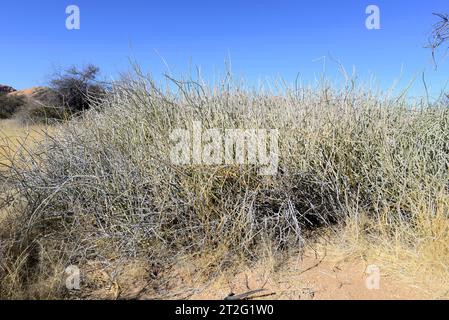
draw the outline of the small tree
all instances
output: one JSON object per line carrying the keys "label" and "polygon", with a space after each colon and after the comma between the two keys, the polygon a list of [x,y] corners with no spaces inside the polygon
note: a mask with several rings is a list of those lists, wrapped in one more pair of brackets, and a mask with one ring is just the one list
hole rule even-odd
{"label": "small tree", "polygon": [[50,87],[55,93],[58,99],[58,103],[70,113],[72,114],[84,111],[90,107],[92,100],[99,98],[107,92],[105,86],[96,80],[99,73],[99,68],[93,65],[88,65],[81,70],[76,67],[71,67],[62,74],[57,74],[50,81]]}

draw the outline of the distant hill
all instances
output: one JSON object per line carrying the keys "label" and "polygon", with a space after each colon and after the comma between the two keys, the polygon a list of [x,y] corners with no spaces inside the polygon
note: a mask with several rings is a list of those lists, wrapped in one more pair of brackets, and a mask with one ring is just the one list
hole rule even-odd
{"label": "distant hill", "polygon": [[48,99],[51,94],[52,96],[52,90],[47,87],[33,87],[28,89],[20,90],[15,90],[10,92],[9,95],[14,96],[21,96],[25,98],[30,100],[47,101],[47,97]]}

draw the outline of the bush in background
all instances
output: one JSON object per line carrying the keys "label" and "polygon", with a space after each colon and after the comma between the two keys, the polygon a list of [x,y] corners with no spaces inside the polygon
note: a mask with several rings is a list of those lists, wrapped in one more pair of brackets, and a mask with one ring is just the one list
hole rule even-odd
{"label": "bush in background", "polygon": [[0,119],[6,119],[11,117],[25,104],[25,100],[23,97],[6,94],[0,94]]}
{"label": "bush in background", "polygon": [[[50,89],[54,94],[52,98],[57,98],[51,105],[57,107],[62,110],[59,113],[53,112],[53,116],[70,114],[74,115],[89,109],[92,104],[106,95],[106,85],[97,80],[100,70],[99,68],[93,65],[88,65],[81,69],[74,67],[69,68],[65,72],[54,75],[50,82]],[[49,111],[47,107],[45,111]],[[40,109],[39,113],[43,113]]]}

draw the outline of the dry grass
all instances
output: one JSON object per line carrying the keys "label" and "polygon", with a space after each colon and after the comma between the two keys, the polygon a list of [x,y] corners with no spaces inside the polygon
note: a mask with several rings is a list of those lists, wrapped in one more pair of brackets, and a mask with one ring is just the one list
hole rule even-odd
{"label": "dry grass", "polygon": [[24,125],[19,120],[13,119],[6,120],[0,120],[0,170],[4,170],[8,169],[3,165],[10,165],[13,158],[25,149],[30,149],[37,143],[42,142],[50,132],[54,130],[53,128],[43,125]]}
{"label": "dry grass", "polygon": [[[33,150],[35,146],[43,142],[55,128],[42,125],[25,125],[18,120],[14,119],[0,120],[0,242],[3,246],[2,238],[6,238],[13,239],[17,236],[16,231],[21,229],[22,215],[27,205],[26,199],[19,194],[7,181],[5,178],[9,173],[11,167],[18,157],[22,157],[22,161],[25,162],[26,155]],[[55,286],[61,285],[60,277],[56,278],[56,281],[42,281],[42,283],[36,282],[23,291],[21,282],[24,275],[20,272],[31,257],[30,252],[26,250],[19,252],[9,252],[4,250],[9,248],[2,248],[0,251],[0,259],[6,259],[7,255],[11,254],[16,256],[12,264],[1,263],[4,276],[1,283],[5,290],[9,290],[8,297],[21,299],[31,296],[36,297],[49,298],[54,297],[55,290]],[[52,266],[52,270],[57,270],[57,264]],[[4,296],[3,290],[0,290],[0,296]]]}
{"label": "dry grass", "polygon": [[332,251],[340,256],[361,256],[367,259],[375,259],[384,271],[391,273],[398,279],[414,287],[416,291],[420,292],[433,299],[449,299],[449,221],[448,216],[449,198],[447,194],[436,196],[435,203],[430,206],[430,201],[423,199],[415,201],[417,216],[415,225],[402,224],[394,228],[393,232],[389,235],[387,226],[382,220],[375,222],[364,219],[357,220],[349,218],[339,233],[339,237],[333,241]]}
{"label": "dry grass", "polygon": [[[159,274],[166,274],[186,257],[206,261],[200,271],[212,276],[237,264],[257,261],[265,247],[274,254],[290,251],[300,251],[319,233],[344,226],[353,232],[344,237],[353,249],[384,246],[385,255],[399,261],[406,255],[413,255],[419,263],[415,272],[428,272],[436,278],[447,276],[449,125],[449,109],[442,105],[427,106],[411,105],[401,97],[393,99],[358,88],[351,81],[341,88],[332,87],[325,82],[315,88],[284,88],[280,91],[246,90],[229,80],[213,88],[190,81],[173,81],[176,90],[163,91],[150,80],[137,75],[115,85],[114,93],[82,117],[65,124],[61,131],[31,152],[22,152],[10,161],[12,169],[0,177],[26,205],[16,216],[12,227],[1,235],[0,297],[65,297],[60,281],[63,266],[77,263],[82,269],[94,261],[114,269],[131,260],[150,261]],[[189,128],[193,121],[201,121],[206,128],[279,129],[279,173],[273,176],[260,176],[255,166],[224,165],[210,166],[197,165],[177,166],[172,164],[169,156],[172,146],[169,136],[173,129]],[[166,279],[157,277],[149,279],[154,292],[166,297]],[[47,284],[42,292],[33,288],[42,283]]]}

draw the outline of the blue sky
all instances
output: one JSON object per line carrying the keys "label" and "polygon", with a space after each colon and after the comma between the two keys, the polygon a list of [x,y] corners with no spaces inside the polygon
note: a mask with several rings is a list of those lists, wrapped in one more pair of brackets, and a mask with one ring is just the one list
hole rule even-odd
{"label": "blue sky", "polygon": [[[423,71],[432,95],[437,94],[449,79],[449,59],[440,59],[438,70],[434,70],[429,49],[423,48],[432,25],[437,21],[431,12],[449,12],[449,2],[445,0],[386,0],[345,0],[337,1],[333,0],[225,1],[169,1],[134,0],[122,1],[90,0],[35,0],[2,1],[0,15],[0,82],[20,89],[38,85],[44,85],[55,68],[90,63],[99,64],[106,78],[116,78],[119,72],[129,69],[129,57],[137,60],[145,71],[150,72],[157,78],[167,71],[161,57],[163,57],[174,74],[189,72],[189,66],[201,66],[204,76],[210,78],[224,71],[224,61],[230,55],[233,73],[252,81],[280,76],[290,83],[300,73],[304,82],[311,82],[323,71],[323,56],[331,56],[340,61],[350,71],[354,66],[360,79],[367,80],[374,75],[380,88],[389,88],[403,74],[398,88],[404,88],[413,77],[418,77],[410,93],[415,95],[424,94],[421,76]],[[81,13],[81,30],[70,30],[65,27],[66,7],[71,4],[79,5]],[[381,30],[368,30],[365,26],[365,8],[372,3],[380,8]],[[326,73],[337,80],[338,66],[327,58]]]}

